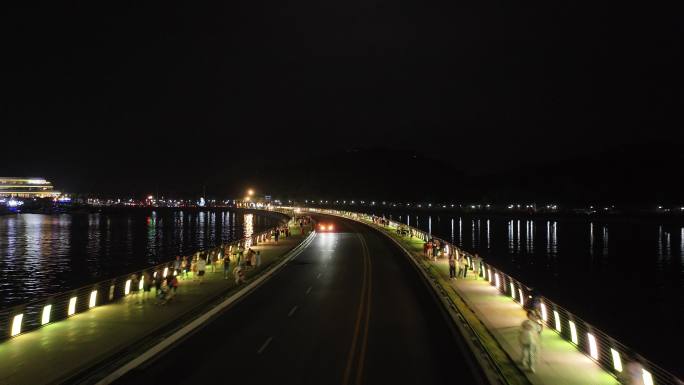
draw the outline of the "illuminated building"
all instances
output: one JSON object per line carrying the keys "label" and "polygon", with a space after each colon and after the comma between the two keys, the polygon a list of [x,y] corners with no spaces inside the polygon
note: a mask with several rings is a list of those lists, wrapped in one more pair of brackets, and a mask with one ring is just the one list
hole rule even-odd
{"label": "illuminated building", "polygon": [[62,194],[55,190],[50,182],[42,178],[27,178],[5,177],[0,177],[0,197],[33,198],[56,198]]}

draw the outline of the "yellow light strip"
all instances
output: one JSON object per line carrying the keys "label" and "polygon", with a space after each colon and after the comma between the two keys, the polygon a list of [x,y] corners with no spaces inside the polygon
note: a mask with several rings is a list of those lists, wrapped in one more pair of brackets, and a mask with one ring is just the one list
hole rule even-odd
{"label": "yellow light strip", "polygon": [[11,336],[15,336],[21,333],[21,325],[23,317],[23,314],[18,314],[13,317],[11,332]]}
{"label": "yellow light strip", "polygon": [[44,325],[50,322],[51,313],[51,309],[52,305],[50,304],[45,306],[44,307],[42,312],[41,321],[41,325]]}
{"label": "yellow light strip", "polygon": [[71,299],[70,297],[68,308],[68,316],[75,314],[76,308],[77,297],[72,297]]}

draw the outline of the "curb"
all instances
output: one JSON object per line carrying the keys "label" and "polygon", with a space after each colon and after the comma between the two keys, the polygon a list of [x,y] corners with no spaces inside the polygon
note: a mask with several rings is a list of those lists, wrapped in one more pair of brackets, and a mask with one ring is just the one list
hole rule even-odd
{"label": "curb", "polygon": [[130,371],[142,365],[185,337],[203,326],[206,322],[256,289],[262,285],[269,279],[286,265],[290,261],[300,254],[312,241],[316,234],[313,230],[300,244],[288,252],[278,264],[274,266],[240,290],[221,302],[210,310],[195,319],[185,326],[164,339],[140,355],[96,382],[97,385],[104,385],[112,383]]}

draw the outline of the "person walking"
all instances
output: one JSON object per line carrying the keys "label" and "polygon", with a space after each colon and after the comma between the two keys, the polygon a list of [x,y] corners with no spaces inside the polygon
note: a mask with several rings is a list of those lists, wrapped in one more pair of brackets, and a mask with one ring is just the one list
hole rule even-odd
{"label": "person walking", "polygon": [[261,265],[261,255],[260,250],[257,250],[255,256],[255,266],[258,267]]}
{"label": "person walking", "polygon": [[142,300],[145,301],[149,295],[150,291],[151,291],[152,281],[150,276],[148,272],[144,272],[142,276],[143,282],[143,287]]}
{"label": "person walking", "polygon": [[476,253],[474,257],[473,258],[474,272],[476,276],[476,280],[480,275],[481,270],[482,272],[482,258]]}
{"label": "person walking", "polygon": [[216,265],[218,262],[217,255],[218,255],[216,250],[215,250],[211,252],[210,251],[207,259],[207,263],[211,268],[211,272],[214,273],[215,273],[215,269]]}
{"label": "person walking", "polygon": [[235,283],[237,285],[243,282],[245,282],[244,273],[242,266],[238,265],[235,269],[234,271]]}
{"label": "person walking", "polygon": [[189,267],[187,259],[187,256],[183,256],[181,262],[181,267],[182,275],[181,275],[183,279],[187,279],[187,278]]}
{"label": "person walking", "polygon": [[230,254],[228,253],[227,252],[224,256],[223,261],[223,266],[224,278],[226,281],[229,277],[230,273]]}
{"label": "person walking", "polygon": [[280,229],[276,229],[274,232],[274,235],[275,243],[278,243],[280,233]]}
{"label": "person walking", "polygon": [[197,272],[199,280],[199,284],[202,284],[204,275],[205,275],[206,265],[206,260],[203,258],[199,258],[197,262]]}
{"label": "person walking", "polygon": [[468,261],[466,256],[462,254],[461,259],[461,270],[462,276],[465,280],[467,278],[468,266]]}
{"label": "person walking", "polygon": [[194,256],[192,258],[190,269],[193,275],[193,280],[194,282],[197,278],[197,258],[198,257]]}
{"label": "person walking", "polygon": [[449,273],[450,279],[455,279],[456,277],[456,264],[455,260],[453,256],[449,256]]}
{"label": "person walking", "polygon": [[538,326],[533,322],[529,320],[524,320],[521,325],[518,339],[521,349],[521,364],[524,369],[527,369],[533,373],[535,372],[536,355],[538,343],[537,341],[538,333]]}
{"label": "person walking", "polygon": [[174,259],[173,268],[176,276],[177,275],[181,273],[181,261],[180,256],[177,256],[175,260]]}

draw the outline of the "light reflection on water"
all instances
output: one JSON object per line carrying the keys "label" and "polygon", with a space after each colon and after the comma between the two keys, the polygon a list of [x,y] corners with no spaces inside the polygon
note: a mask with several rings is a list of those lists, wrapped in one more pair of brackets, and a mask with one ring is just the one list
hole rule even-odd
{"label": "light reflection on water", "polygon": [[[546,218],[458,215],[440,214],[444,220],[431,224],[430,229],[435,236],[448,239],[467,250],[478,252],[493,264],[526,283],[531,285],[588,321],[603,329],[639,351],[647,357],[666,363],[678,354],[659,347],[656,341],[669,340],[668,346],[681,346],[684,342],[684,335],[680,329],[684,321],[684,312],[679,311],[684,295],[684,226],[680,223],[659,223],[652,220],[631,220],[615,218],[608,220],[577,218],[551,219]],[[418,224],[428,223],[428,215],[408,212]],[[642,306],[647,306],[649,311],[642,311]]]}
{"label": "light reflection on water", "polygon": [[[243,218],[232,212],[186,212],[179,211],[120,214],[66,214],[56,215],[28,214],[0,216],[0,308],[77,287],[171,259],[176,255],[187,255],[199,249],[209,247],[241,237],[247,229],[243,227]],[[250,232],[260,231],[274,224],[273,219],[254,215],[250,220]]]}

